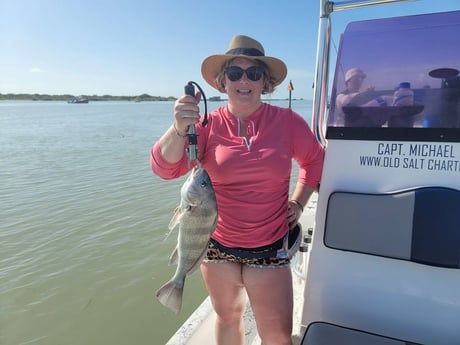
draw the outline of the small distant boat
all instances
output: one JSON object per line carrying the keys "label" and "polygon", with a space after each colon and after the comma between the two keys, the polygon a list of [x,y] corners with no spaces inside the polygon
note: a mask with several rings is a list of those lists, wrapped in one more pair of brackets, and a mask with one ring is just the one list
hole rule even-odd
{"label": "small distant boat", "polygon": [[74,98],[68,101],[67,103],[72,104],[88,103],[89,102],[88,98],[84,98],[80,97],[78,98]]}

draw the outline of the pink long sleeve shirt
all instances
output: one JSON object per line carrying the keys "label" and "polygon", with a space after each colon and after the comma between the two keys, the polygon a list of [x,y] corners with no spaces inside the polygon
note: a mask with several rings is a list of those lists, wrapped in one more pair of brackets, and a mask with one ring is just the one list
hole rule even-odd
{"label": "pink long sleeve shirt", "polygon": [[[320,181],[325,150],[318,143],[305,120],[290,109],[278,107],[263,103],[258,110],[244,120],[253,138],[249,140],[239,135],[239,120],[230,113],[226,107],[218,108],[209,114],[209,124],[204,128],[198,123],[195,130],[198,135],[199,159],[202,168],[206,169],[211,179],[215,191],[218,209],[218,221],[216,229],[212,236],[217,241],[228,247],[253,248],[271,244],[285,235],[288,230],[287,213],[292,159],[296,160],[299,165],[298,182],[316,189]],[[188,172],[187,155],[176,163],[169,163],[162,156],[158,142],[152,147],[150,163],[153,172],[165,180],[180,177]]]}

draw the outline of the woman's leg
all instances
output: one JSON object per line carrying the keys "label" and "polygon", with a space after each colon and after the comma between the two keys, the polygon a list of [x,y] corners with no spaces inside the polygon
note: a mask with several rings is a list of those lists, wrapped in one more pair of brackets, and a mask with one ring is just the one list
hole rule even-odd
{"label": "woman's leg", "polygon": [[293,309],[293,302],[292,279],[290,265],[280,268],[257,268],[248,266],[244,266],[242,276],[255,318],[259,335],[264,345],[291,345]]}
{"label": "woman's leg", "polygon": [[201,270],[213,307],[217,314],[216,327],[216,340],[218,345],[244,345],[244,329],[243,316],[246,306],[246,296],[242,280],[242,269],[241,264],[226,262],[221,263],[202,263]]}

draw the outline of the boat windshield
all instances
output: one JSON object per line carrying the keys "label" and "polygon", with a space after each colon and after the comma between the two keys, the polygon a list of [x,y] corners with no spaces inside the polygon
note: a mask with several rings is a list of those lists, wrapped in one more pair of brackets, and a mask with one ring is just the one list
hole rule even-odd
{"label": "boat windshield", "polygon": [[369,127],[460,128],[460,45],[458,39],[460,28],[460,11],[355,22],[350,23],[342,35],[331,96],[331,103],[328,121],[328,127]]}

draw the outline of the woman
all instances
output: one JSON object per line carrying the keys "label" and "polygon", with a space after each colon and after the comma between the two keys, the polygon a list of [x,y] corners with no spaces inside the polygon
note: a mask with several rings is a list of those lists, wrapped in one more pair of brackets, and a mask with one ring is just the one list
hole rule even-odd
{"label": "woman", "polygon": [[[244,344],[243,314],[245,309],[245,290],[249,298],[262,342],[266,345],[278,345],[291,344],[293,297],[289,255],[282,251],[283,240],[290,231],[294,229],[309,197],[319,185],[324,154],[323,148],[318,144],[305,121],[292,110],[273,106],[262,102],[261,95],[272,92],[285,78],[287,71],[285,64],[279,59],[265,56],[263,47],[258,41],[246,36],[234,36],[226,54],[208,56],[202,64],[202,76],[210,85],[228,96],[228,104],[210,113],[207,126],[196,125],[200,165],[209,173],[215,191],[218,209],[218,222],[201,269],[204,280],[217,316],[216,327],[217,344]],[[176,101],[174,109],[174,123],[152,148],[151,166],[155,174],[167,179],[183,176],[189,169],[185,149],[187,145],[185,136],[190,125],[199,123],[200,118],[197,104],[201,96],[198,92],[195,97],[186,94]],[[292,158],[299,163],[298,183],[289,201],[289,187]]]}

